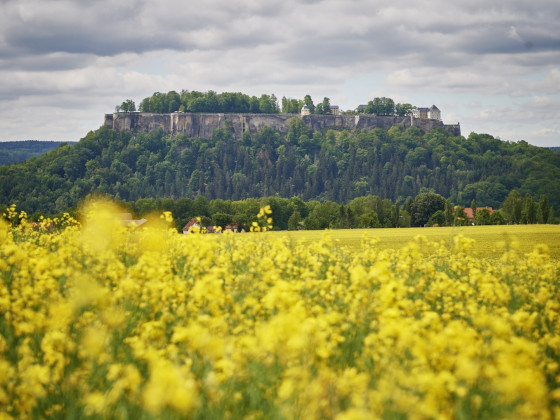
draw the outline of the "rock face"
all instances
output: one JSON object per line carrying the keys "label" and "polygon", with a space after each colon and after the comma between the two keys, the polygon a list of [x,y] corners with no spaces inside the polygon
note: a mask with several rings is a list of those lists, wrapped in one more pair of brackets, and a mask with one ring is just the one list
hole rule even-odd
{"label": "rock face", "polygon": [[293,118],[300,118],[309,126],[312,131],[320,131],[324,129],[349,130],[368,130],[379,128],[387,130],[393,126],[400,125],[406,128],[414,125],[427,133],[436,128],[441,127],[456,136],[460,136],[460,124],[448,125],[434,119],[392,116],[358,115],[306,115],[302,116],[298,114],[231,114],[209,113],[180,113],[162,114],[133,112],[131,113],[122,113],[106,114],[104,125],[119,131],[128,130],[135,132],[143,132],[154,131],[160,128],[173,135],[184,133],[189,137],[210,138],[214,129],[223,128],[226,122],[230,123],[236,138],[240,139],[246,131],[254,134],[266,126],[285,132],[289,130],[289,121]]}

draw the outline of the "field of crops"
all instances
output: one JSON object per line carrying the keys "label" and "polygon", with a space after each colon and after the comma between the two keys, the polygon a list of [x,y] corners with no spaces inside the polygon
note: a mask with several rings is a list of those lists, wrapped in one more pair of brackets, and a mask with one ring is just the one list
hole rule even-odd
{"label": "field of crops", "polygon": [[[465,236],[475,240],[475,244],[471,250],[471,254],[487,258],[500,258],[505,248],[513,246],[519,253],[524,254],[533,251],[536,245],[547,244],[551,258],[560,258],[560,225],[513,225],[497,226],[471,226],[424,228],[376,229],[343,229],[330,231],[330,235],[335,242],[336,246],[353,251],[359,251],[364,236],[380,239],[376,247],[381,250],[388,249],[397,249],[407,245],[407,243],[417,235],[424,236],[428,241],[441,243],[449,248],[453,248],[455,237],[459,235]],[[274,232],[275,235],[286,236],[292,241],[301,242],[311,242],[319,240],[323,236],[323,231],[303,231],[291,232]]]}
{"label": "field of crops", "polygon": [[80,227],[67,218],[38,226],[21,225],[15,229],[0,221],[0,418],[100,418],[145,419],[160,418],[231,419],[432,419],[560,418],[560,229],[556,226],[405,229],[317,232],[266,232],[239,234],[182,235],[166,228],[164,214],[161,228],[126,230],[112,216],[117,210],[97,204],[90,209],[88,223]]}

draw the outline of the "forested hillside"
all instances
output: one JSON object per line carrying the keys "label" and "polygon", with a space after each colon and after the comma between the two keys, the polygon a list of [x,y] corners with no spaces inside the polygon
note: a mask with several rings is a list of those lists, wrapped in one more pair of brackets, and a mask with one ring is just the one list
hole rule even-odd
{"label": "forested hillside", "polygon": [[126,201],[135,201],[141,198],[197,198],[237,200],[269,196],[290,197],[297,196],[306,201],[313,199],[346,203],[356,197],[371,195],[394,201],[414,197],[422,192],[431,191],[441,195],[456,204],[468,207],[474,198],[478,206],[500,207],[511,190],[516,189],[522,195],[530,194],[537,202],[542,194],[546,194],[551,206],[560,208],[560,155],[548,149],[532,146],[523,141],[516,143],[504,142],[485,134],[471,134],[468,138],[452,137],[446,131],[438,130],[425,134],[415,127],[404,130],[398,127],[353,133],[332,131],[310,133],[301,119],[293,118],[288,134],[282,135],[267,127],[254,135],[246,133],[241,141],[235,141],[229,128],[217,130],[209,140],[179,136],[171,138],[161,131],[142,133],[134,136],[129,132],[117,132],[103,127],[89,134],[74,146],[63,146],[23,163],[0,167],[0,204],[16,203],[19,208],[28,212],[57,213],[76,205],[82,198],[91,193],[102,193]]}
{"label": "forested hillside", "polygon": [[55,148],[64,143],[63,142],[30,140],[24,141],[14,141],[0,142],[0,165],[12,164],[13,163],[22,162],[30,158],[39,156]]}

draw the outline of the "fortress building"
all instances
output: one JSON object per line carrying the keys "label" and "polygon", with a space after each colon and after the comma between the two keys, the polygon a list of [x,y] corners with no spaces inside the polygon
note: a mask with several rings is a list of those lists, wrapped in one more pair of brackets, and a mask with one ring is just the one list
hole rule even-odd
{"label": "fortress building", "polygon": [[223,128],[227,122],[232,128],[236,139],[241,139],[245,132],[255,133],[267,126],[282,132],[288,132],[291,118],[301,118],[309,127],[313,131],[320,131],[325,129],[346,130],[368,130],[379,128],[387,130],[393,126],[401,126],[405,128],[415,126],[427,133],[440,127],[456,136],[461,136],[459,124],[454,125],[443,124],[439,110],[434,106],[425,114],[419,107],[417,116],[413,114],[406,116],[380,116],[363,114],[353,115],[330,114],[326,115],[306,114],[303,108],[301,114],[260,114],[220,113],[202,113],[178,112],[167,114],[132,112],[121,112],[105,115],[104,125],[117,131],[128,130],[135,132],[146,132],[161,129],[173,136],[183,132],[189,137],[210,138],[214,129]]}
{"label": "fortress building", "polygon": [[441,120],[441,112],[435,105],[431,105],[433,106],[429,108],[414,108],[412,109],[412,113],[413,117],[418,118],[424,118],[437,120]]}

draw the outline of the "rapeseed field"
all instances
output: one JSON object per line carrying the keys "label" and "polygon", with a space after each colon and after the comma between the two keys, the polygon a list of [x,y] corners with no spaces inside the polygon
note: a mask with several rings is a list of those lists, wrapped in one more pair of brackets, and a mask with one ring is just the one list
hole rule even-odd
{"label": "rapeseed field", "polygon": [[[126,228],[112,215],[119,211],[106,204],[93,203],[82,226],[68,216],[31,225],[12,206],[6,216],[14,225],[0,220],[0,419],[18,418],[215,419],[433,419],[560,418],[560,260],[549,251],[556,244],[538,244],[526,253],[519,243],[504,237],[487,256],[480,254],[480,242],[468,237],[468,231],[435,240],[420,234],[392,248],[370,234],[356,240],[359,246],[341,242],[335,233],[324,232],[312,240],[276,232],[267,232],[181,235],[167,227],[172,215],[163,214],[160,225],[145,229]],[[273,224],[267,209],[261,210],[267,226]]]}

